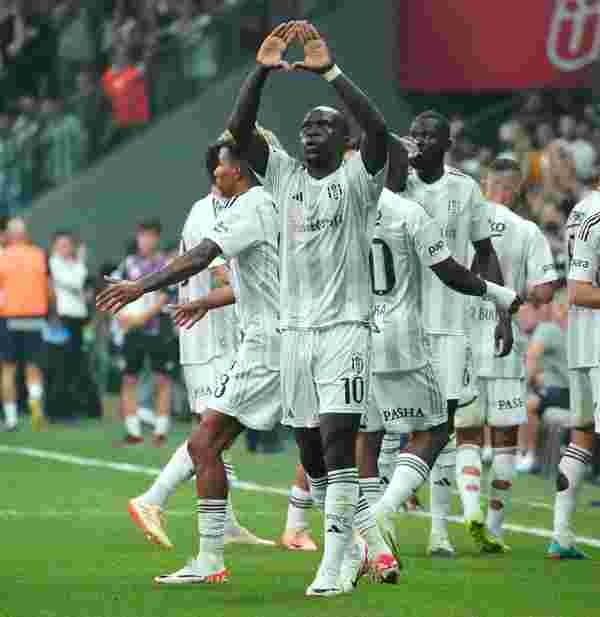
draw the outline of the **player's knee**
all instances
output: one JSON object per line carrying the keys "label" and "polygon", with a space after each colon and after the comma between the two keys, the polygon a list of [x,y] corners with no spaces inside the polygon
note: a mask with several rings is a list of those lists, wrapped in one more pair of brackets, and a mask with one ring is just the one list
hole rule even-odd
{"label": "player's knee", "polygon": [[563,491],[569,488],[569,482],[566,476],[560,471],[559,472],[556,479],[556,490],[559,492]]}
{"label": "player's knee", "polygon": [[491,484],[492,488],[499,490],[506,491],[510,490],[512,486],[512,482],[508,480],[494,479]]}

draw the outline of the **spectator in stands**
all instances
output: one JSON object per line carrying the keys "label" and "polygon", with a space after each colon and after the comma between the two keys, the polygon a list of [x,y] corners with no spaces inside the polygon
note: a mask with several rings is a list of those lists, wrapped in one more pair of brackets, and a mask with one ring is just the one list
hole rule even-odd
{"label": "spectator in stands", "polygon": [[17,213],[21,205],[19,179],[19,164],[18,148],[13,129],[13,119],[9,113],[0,113],[0,216],[10,216]]}
{"label": "spectator in stands", "polygon": [[[161,336],[161,325],[160,314],[164,305],[168,302],[168,295],[159,292],[145,296],[118,313],[117,318],[118,325],[124,334],[123,351],[125,362],[121,394],[121,406],[125,424],[126,433],[125,438],[114,445],[119,446],[135,445],[143,442],[140,419],[137,413],[138,403],[137,398],[138,380],[147,360],[154,374],[157,387],[157,410],[153,441],[154,445],[159,447],[165,444],[169,425],[171,397],[171,380],[169,376],[172,360],[169,348]],[[128,256],[115,273],[118,278],[132,280],[151,273],[165,266],[168,258],[159,251],[161,228],[160,222],[153,220],[139,224],[137,235],[137,251],[135,255]]]}
{"label": "spectator in stands", "polygon": [[0,345],[2,352],[2,399],[4,408],[6,429],[14,430],[18,425],[16,379],[17,360],[22,360],[25,364],[25,374],[33,427],[36,431],[43,427],[44,419],[42,408],[43,384],[42,373],[40,369],[43,349],[42,333],[48,313],[50,302],[50,287],[47,256],[43,250],[31,243],[26,228],[25,222],[21,219],[12,219],[7,226],[8,245],[0,257],[0,317],[6,320],[5,340]]}
{"label": "spectator in stands", "polygon": [[87,158],[87,135],[79,119],[71,113],[65,112],[63,102],[59,99],[44,99],[41,108],[43,126],[40,136],[40,145],[44,160],[44,179],[47,186],[56,187],[71,179],[82,169]]}
{"label": "spectator in stands", "polygon": [[517,465],[517,471],[529,473],[538,469],[537,460],[538,435],[540,419],[549,407],[569,410],[569,386],[567,368],[566,341],[567,313],[566,299],[562,293],[560,299],[558,293],[554,302],[539,309],[542,320],[535,329],[531,338],[527,352],[527,378],[531,392],[528,402],[527,450]]}
{"label": "spectator in stands", "polygon": [[14,0],[0,0],[0,86],[1,90],[0,95],[3,99],[4,104],[17,95],[17,79],[15,63],[15,57],[21,52],[26,40],[25,24],[21,10],[21,3]]}
{"label": "spectator in stands", "polygon": [[91,26],[91,18],[89,10],[78,0],[60,0],[54,10],[54,25],[57,33],[58,41],[57,62],[60,97],[67,98],[72,96],[75,91],[77,75],[83,70],[93,68],[96,62],[96,48]]}
{"label": "spectator in stands", "polygon": [[104,92],[111,101],[114,126],[110,145],[115,146],[130,138],[147,125],[150,119],[150,111],[144,64],[134,64],[131,49],[124,44],[119,44],[115,50],[113,64],[108,68],[103,77],[103,84]]}
{"label": "spectator in stands", "polygon": [[110,112],[110,105],[103,92],[93,70],[84,70],[77,75],[77,92],[69,102],[69,109],[79,120],[87,136],[87,148],[85,164],[91,164],[97,159],[105,148],[108,131]]}
{"label": "spectator in stands", "polygon": [[21,196],[24,207],[29,205],[40,186],[40,162],[39,139],[41,127],[38,112],[38,104],[35,98],[28,96],[22,96],[18,102],[18,115],[14,125],[13,130],[18,150]]}
{"label": "spectator in stands", "polygon": [[181,0],[179,7],[179,17],[171,26],[173,34],[178,38],[182,56],[183,75],[186,83],[186,98],[192,98],[198,95],[208,81],[216,76],[218,68],[217,63],[217,39],[215,33],[211,30],[212,18],[208,13],[203,12],[200,2],[196,0]]}
{"label": "spectator in stands", "polygon": [[587,123],[581,122],[578,124],[575,118],[570,115],[562,115],[559,120],[560,145],[571,155],[575,169],[576,177],[583,182],[587,181],[592,177],[596,160],[596,152],[594,148],[587,138],[591,131]]}

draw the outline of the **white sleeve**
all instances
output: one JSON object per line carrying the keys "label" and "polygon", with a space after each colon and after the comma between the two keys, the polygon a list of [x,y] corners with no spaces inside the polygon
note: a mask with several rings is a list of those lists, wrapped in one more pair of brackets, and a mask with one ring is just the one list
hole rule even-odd
{"label": "white sleeve", "polygon": [[581,227],[574,244],[573,251],[568,279],[585,282],[594,283],[598,272],[598,252],[599,244],[597,232],[593,229],[586,231],[585,221]]}
{"label": "white sleeve", "polygon": [[448,259],[451,255],[438,222],[427,214],[425,210],[421,210],[415,217],[411,225],[411,235],[415,249],[423,266],[430,267]]}
{"label": "white sleeve", "polygon": [[364,164],[362,153],[359,151],[345,162],[347,176],[351,189],[356,191],[359,203],[370,204],[376,204],[380,196],[384,186],[387,168],[387,164],[378,172],[374,175],[370,174]]}
{"label": "white sleeve", "polygon": [[297,166],[297,161],[284,152],[273,147],[269,146],[269,154],[265,174],[261,175],[254,170],[255,175],[261,183],[266,191],[272,195],[276,203],[280,203],[281,194],[280,193],[284,184],[283,179]]}
{"label": "white sleeve", "polygon": [[490,220],[490,207],[484,198],[479,186],[475,184],[470,198],[471,202],[471,214],[470,239],[472,243],[491,237]]}
{"label": "white sleeve", "polygon": [[527,284],[529,288],[558,280],[559,276],[556,269],[549,243],[539,228],[532,223],[534,226],[533,236],[529,245],[527,260]]}
{"label": "white sleeve", "polygon": [[223,210],[206,236],[220,247],[224,256],[229,258],[235,257],[248,248],[261,241],[263,237],[260,217],[254,205],[243,199],[241,204],[238,200],[229,207]]}

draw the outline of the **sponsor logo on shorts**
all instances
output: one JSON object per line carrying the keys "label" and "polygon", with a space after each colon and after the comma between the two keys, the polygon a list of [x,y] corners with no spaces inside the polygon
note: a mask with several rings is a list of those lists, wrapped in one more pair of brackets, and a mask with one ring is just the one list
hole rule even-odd
{"label": "sponsor logo on shorts", "polygon": [[404,419],[411,418],[423,418],[426,416],[421,408],[390,408],[381,410],[382,415],[385,422],[391,422]]}
{"label": "sponsor logo on shorts", "polygon": [[358,375],[362,374],[365,370],[365,361],[363,356],[359,353],[353,353],[351,359],[351,363],[352,371]]}
{"label": "sponsor logo on shorts", "polygon": [[429,246],[428,249],[429,255],[433,257],[437,254],[443,249],[445,244],[443,240],[439,241],[433,245]]}
{"label": "sponsor logo on shorts", "polygon": [[511,399],[504,399],[498,400],[497,405],[499,410],[503,411],[521,408],[525,405],[524,404],[523,399],[519,396],[520,397],[515,397]]}
{"label": "sponsor logo on shorts", "polygon": [[484,306],[476,307],[478,306],[471,306],[471,315],[472,319],[482,321],[491,321],[495,322],[498,321],[498,314],[495,308],[488,308]]}
{"label": "sponsor logo on shorts", "polygon": [[571,267],[574,268],[588,269],[590,267],[590,263],[588,260],[584,260],[575,258],[571,262]]}

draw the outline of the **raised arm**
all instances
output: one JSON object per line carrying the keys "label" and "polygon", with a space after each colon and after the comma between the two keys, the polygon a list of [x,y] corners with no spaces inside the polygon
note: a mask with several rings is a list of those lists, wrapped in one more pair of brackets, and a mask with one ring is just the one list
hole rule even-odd
{"label": "raised arm", "polygon": [[100,310],[115,313],[128,304],[136,300],[146,293],[165,288],[185,280],[206,269],[213,260],[221,254],[221,248],[211,240],[205,238],[197,246],[172,260],[169,264],[160,270],[134,281],[119,281],[109,280],[111,284],[97,296],[96,306]]}
{"label": "raised arm", "polygon": [[241,149],[244,157],[259,174],[264,175],[267,165],[269,152],[267,144],[261,136],[256,132],[255,127],[261,95],[267,78],[271,71],[289,67],[283,60],[283,55],[296,34],[296,22],[289,22],[280,25],[265,39],[257,53],[257,65],[244,82],[228,123],[228,129]]}
{"label": "raised arm", "polygon": [[366,168],[372,174],[379,172],[386,164],[388,149],[388,132],[384,117],[363,91],[348,77],[341,70],[334,62],[329,49],[317,30],[312,24],[305,22],[298,22],[297,35],[304,45],[305,61],[293,65],[294,69],[306,70],[319,74],[333,85],[338,95],[358,123],[363,132],[364,137],[361,143],[361,151]]}

